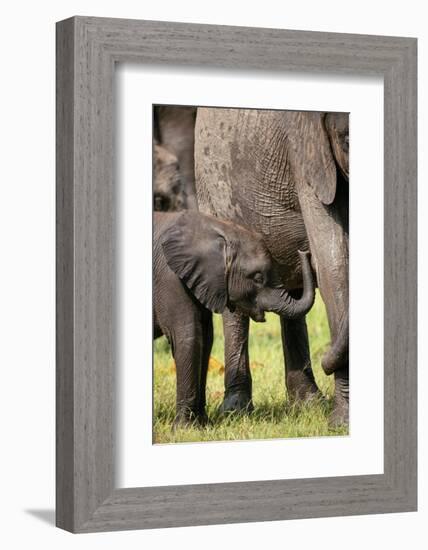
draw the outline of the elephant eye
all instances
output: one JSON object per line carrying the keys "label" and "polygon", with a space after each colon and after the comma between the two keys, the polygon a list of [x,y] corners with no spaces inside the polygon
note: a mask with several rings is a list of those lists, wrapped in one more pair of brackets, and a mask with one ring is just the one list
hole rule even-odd
{"label": "elephant eye", "polygon": [[253,274],[252,278],[255,283],[261,285],[264,283],[264,278],[262,274],[263,273],[257,272],[254,274]]}
{"label": "elephant eye", "polygon": [[344,132],[340,134],[339,133],[339,138],[341,139],[343,143],[345,148],[348,149],[349,147],[349,134],[348,132]]}
{"label": "elephant eye", "polygon": [[157,211],[168,211],[170,206],[170,199],[167,197],[161,194],[156,193],[154,196],[154,210]]}

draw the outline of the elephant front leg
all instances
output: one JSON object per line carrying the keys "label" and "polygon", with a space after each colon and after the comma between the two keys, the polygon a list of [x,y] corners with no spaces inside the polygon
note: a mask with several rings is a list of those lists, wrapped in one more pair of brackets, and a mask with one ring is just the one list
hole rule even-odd
{"label": "elephant front leg", "polygon": [[248,344],[249,328],[249,317],[237,311],[233,313],[226,309],[223,315],[223,325],[225,344],[225,392],[223,404],[221,406],[221,412],[251,412],[253,409],[252,398],[252,382],[249,364]]}
{"label": "elephant front leg", "polygon": [[200,398],[199,403],[199,420],[202,425],[206,424],[207,420],[206,407],[206,388],[207,374],[213,342],[213,324],[211,312],[206,311],[204,314],[202,322],[203,342],[201,368],[199,383],[199,394]]}
{"label": "elephant front leg", "polygon": [[308,336],[306,321],[304,317],[299,319],[289,320],[281,317],[282,340],[286,372],[286,385],[289,398],[291,402],[305,401],[321,395],[315,381],[311,365]]}

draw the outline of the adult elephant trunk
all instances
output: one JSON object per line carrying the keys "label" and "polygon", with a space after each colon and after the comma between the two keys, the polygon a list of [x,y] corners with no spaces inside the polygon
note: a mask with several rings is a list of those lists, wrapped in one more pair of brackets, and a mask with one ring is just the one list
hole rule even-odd
{"label": "adult elephant trunk", "polygon": [[343,224],[339,204],[322,205],[309,187],[299,197],[313,259],[319,289],[326,308],[331,338],[331,346],[322,359],[322,364],[326,374],[331,374],[343,368],[348,368],[349,332],[349,317],[348,238],[347,227]]}
{"label": "adult elephant trunk", "polygon": [[[336,158],[335,147],[338,137],[321,113],[296,113],[291,142],[295,145],[292,149],[295,184],[308,238],[319,289],[326,307],[330,330],[332,344],[322,361],[328,373],[336,373],[340,370],[348,372],[349,285],[348,274],[349,254],[348,231],[348,213],[349,183],[344,173],[348,174],[348,158],[347,153],[345,160]],[[339,122],[347,128],[347,115],[342,115],[333,128],[339,127]],[[339,171],[339,159],[344,166]]]}
{"label": "adult elephant trunk", "polygon": [[284,288],[267,288],[262,290],[257,297],[257,303],[259,307],[265,311],[270,311],[289,319],[293,319],[304,316],[310,310],[313,305],[315,297],[315,286],[314,279],[309,259],[310,256],[309,252],[298,251],[301,261],[302,266],[303,288],[303,293],[300,299],[294,299]]}
{"label": "adult elephant trunk", "polygon": [[325,374],[329,375],[348,362],[349,346],[349,314],[347,313],[340,325],[335,342],[331,346],[329,350],[325,354],[322,359],[322,366]]}

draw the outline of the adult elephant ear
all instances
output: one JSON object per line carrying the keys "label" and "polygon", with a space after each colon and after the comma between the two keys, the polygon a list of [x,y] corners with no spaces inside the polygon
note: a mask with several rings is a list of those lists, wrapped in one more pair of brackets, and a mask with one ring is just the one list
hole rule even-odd
{"label": "adult elephant ear", "polygon": [[349,113],[343,112],[331,112],[325,114],[324,122],[325,126],[336,162],[345,180],[349,182]]}
{"label": "adult elephant ear", "polygon": [[168,266],[183,282],[200,303],[213,312],[220,313],[224,311],[228,301],[226,273],[226,241],[224,236],[210,217],[189,211],[185,211],[174,224],[167,229],[162,239],[162,247]]}
{"label": "adult elephant ear", "polygon": [[295,180],[298,185],[310,185],[321,202],[326,205],[330,205],[334,200],[336,193],[337,178],[335,161],[332,152],[328,135],[325,128],[323,119],[324,113],[316,112],[295,112],[292,118],[292,122],[287,130],[287,134],[289,139],[290,151],[293,156],[292,162]]}

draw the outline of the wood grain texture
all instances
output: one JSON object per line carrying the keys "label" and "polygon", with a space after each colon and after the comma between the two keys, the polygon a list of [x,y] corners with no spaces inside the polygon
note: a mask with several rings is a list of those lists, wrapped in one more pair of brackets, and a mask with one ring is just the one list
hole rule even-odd
{"label": "wood grain texture", "polygon": [[56,519],[57,525],[66,529],[72,529],[74,517],[73,513],[74,507],[73,475],[74,467],[73,452],[74,446],[73,429],[74,407],[74,389],[73,378],[74,364],[73,341],[74,326],[73,305],[74,286],[73,275],[74,256],[73,233],[74,218],[73,213],[74,187],[73,189],[74,129],[73,91],[74,87],[74,24],[61,26],[61,31],[57,33],[56,51],[57,61],[56,86],[57,99],[56,118],[56,271],[56,457]]}
{"label": "wood grain texture", "polygon": [[[72,532],[82,532],[274,520],[309,517],[411,511],[416,509],[417,491],[416,404],[416,265],[416,39],[357,35],[78,17],[57,23],[57,525]],[[182,65],[222,70],[325,72],[383,75],[385,103],[385,211],[385,311],[384,322],[385,348],[385,419],[384,434],[385,462],[384,475],[124,489],[114,489],[115,425],[114,419],[115,315],[115,207],[113,107],[114,63],[119,61],[145,64]]]}

